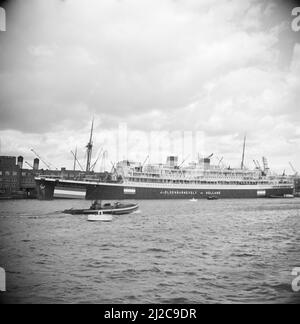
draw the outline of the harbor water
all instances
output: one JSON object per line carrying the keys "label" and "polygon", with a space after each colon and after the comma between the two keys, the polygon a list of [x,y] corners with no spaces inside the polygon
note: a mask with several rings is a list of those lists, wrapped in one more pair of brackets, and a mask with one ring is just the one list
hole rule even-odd
{"label": "harbor water", "polygon": [[73,201],[61,200],[45,202],[31,200],[9,201],[0,201],[0,266],[6,270],[7,282],[7,292],[0,295],[2,303],[296,303],[300,301],[299,294],[292,291],[292,270],[300,265],[300,199],[257,199],[259,200],[177,201],[140,201],[140,212],[124,216],[115,216],[111,223],[89,223],[85,216],[64,215],[61,211],[70,207],[79,208],[88,207],[91,202],[78,200]]}

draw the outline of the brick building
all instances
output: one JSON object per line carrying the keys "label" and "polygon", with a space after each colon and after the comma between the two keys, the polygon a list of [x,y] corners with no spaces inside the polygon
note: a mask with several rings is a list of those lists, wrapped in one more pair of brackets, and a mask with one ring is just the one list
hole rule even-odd
{"label": "brick building", "polygon": [[16,157],[4,156],[0,156],[0,194],[11,194],[11,193],[19,191],[20,187],[20,170],[21,172],[19,165],[17,165],[16,161]]}
{"label": "brick building", "polygon": [[35,177],[40,176],[50,177],[59,179],[76,180],[86,179],[95,180],[105,180],[110,175],[107,173],[96,173],[92,172],[88,173],[80,171],[68,170],[64,168],[60,170],[47,170],[39,169],[39,159],[33,160],[33,169],[23,169],[23,157],[19,156],[18,158],[9,156],[0,156],[0,199],[13,198],[36,198],[36,188]]}
{"label": "brick building", "polygon": [[295,179],[295,191],[297,195],[300,195],[300,178],[298,177],[296,178]]}

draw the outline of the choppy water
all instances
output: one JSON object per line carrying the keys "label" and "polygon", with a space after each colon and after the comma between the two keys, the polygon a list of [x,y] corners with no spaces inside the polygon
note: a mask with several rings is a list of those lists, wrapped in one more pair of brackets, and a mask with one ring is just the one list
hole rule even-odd
{"label": "choppy water", "polygon": [[8,292],[1,296],[2,302],[15,303],[206,303],[248,303],[252,302],[265,303],[290,303],[300,301],[299,293],[294,293],[291,288],[292,277],[291,272],[294,267],[300,267],[300,200],[237,200],[201,201],[194,203],[187,201],[140,201],[141,211],[137,214],[115,217],[112,223],[88,223],[86,217],[64,215],[59,211],[72,207],[84,207],[90,204],[85,201],[56,201],[50,202],[28,201],[14,201],[0,202],[0,266],[6,269]]}

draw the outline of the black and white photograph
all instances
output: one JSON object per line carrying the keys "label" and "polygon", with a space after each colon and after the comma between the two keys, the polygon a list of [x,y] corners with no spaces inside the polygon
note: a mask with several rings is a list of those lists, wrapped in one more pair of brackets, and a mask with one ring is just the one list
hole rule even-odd
{"label": "black and white photograph", "polygon": [[0,0],[0,304],[101,304],[100,320],[125,320],[131,322],[141,320],[184,319],[195,320],[200,318],[199,304],[300,304],[300,1],[289,0]]}

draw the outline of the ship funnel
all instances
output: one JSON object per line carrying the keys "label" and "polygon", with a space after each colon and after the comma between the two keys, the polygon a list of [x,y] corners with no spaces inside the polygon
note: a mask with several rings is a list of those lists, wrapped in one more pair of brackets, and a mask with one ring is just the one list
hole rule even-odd
{"label": "ship funnel", "polygon": [[24,159],[22,156],[19,156],[17,160],[18,161],[17,165],[18,165],[20,169],[23,169],[23,165]]}
{"label": "ship funnel", "polygon": [[169,156],[167,159],[167,165],[172,168],[174,168],[178,166],[178,157],[176,156]]}
{"label": "ship funnel", "polygon": [[35,159],[34,160],[34,165],[33,169],[36,171],[39,170],[39,162],[40,162],[38,158],[37,158]]}

